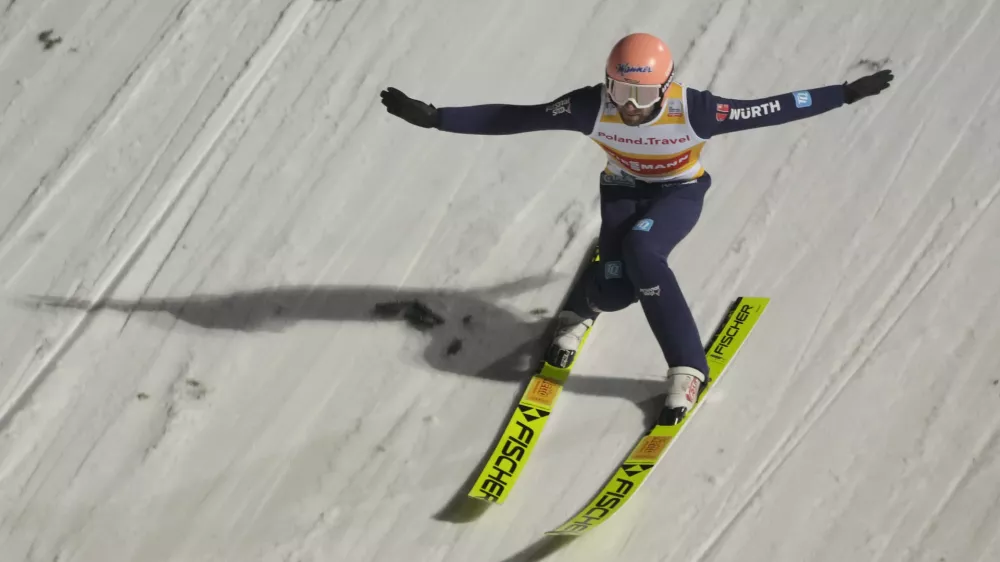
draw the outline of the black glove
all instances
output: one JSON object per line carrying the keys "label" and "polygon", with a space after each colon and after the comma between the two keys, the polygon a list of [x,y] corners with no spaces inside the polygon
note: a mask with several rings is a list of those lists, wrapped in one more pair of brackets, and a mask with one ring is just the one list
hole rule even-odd
{"label": "black glove", "polygon": [[887,88],[894,77],[891,70],[886,69],[861,78],[850,83],[844,82],[843,85],[845,89],[845,103],[851,104],[861,99],[869,96],[876,95]]}
{"label": "black glove", "polygon": [[408,97],[396,88],[390,87],[380,92],[382,103],[389,113],[401,118],[410,123],[425,128],[436,128],[439,123],[439,112],[434,106]]}

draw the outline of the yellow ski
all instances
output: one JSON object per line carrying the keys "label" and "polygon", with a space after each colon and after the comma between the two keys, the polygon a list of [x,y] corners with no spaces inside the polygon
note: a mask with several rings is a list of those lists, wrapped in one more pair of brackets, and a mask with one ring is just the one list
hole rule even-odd
{"label": "yellow ski", "polygon": [[[546,424],[558,397],[593,327],[584,332],[578,351],[563,369],[543,360],[541,368],[531,379],[518,404],[508,420],[507,426],[472,488],[468,493],[469,497],[497,504],[502,504],[524,468]],[[599,248],[595,247],[587,263],[600,263]]]}
{"label": "yellow ski", "polygon": [[769,298],[757,297],[744,297],[737,299],[719,330],[711,341],[706,353],[710,370],[708,383],[692,410],[676,425],[656,425],[646,433],[619,467],[613,477],[590,503],[573,517],[546,535],[579,536],[604,522],[626,503],[649,475],[686,423],[697,410],[702,401],[744,343],[769,302]]}
{"label": "yellow ski", "polygon": [[[517,406],[510,417],[504,432],[472,489],[468,495],[473,498],[499,504],[503,503],[527,462],[538,440],[564,384],[568,378],[579,352],[567,368],[558,368],[544,361],[541,368],[531,379]],[[591,332],[589,328],[582,338],[581,350]]]}

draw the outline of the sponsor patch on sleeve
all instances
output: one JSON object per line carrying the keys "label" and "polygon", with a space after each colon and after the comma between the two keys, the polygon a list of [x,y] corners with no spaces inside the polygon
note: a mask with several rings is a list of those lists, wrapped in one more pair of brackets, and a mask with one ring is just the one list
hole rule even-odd
{"label": "sponsor patch on sleeve", "polygon": [[717,104],[716,114],[716,118],[718,122],[724,121],[728,118],[730,111],[730,104],[723,104],[719,103],[721,104]]}
{"label": "sponsor patch on sleeve", "polygon": [[550,113],[555,116],[565,113],[571,113],[571,98],[565,98],[548,105],[545,109],[545,111]]}

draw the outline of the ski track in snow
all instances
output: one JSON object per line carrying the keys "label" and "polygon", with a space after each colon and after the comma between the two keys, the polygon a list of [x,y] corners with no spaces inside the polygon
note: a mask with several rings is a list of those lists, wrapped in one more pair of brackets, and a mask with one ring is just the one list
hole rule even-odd
{"label": "ski track in snow", "polygon": [[[225,95],[183,161],[180,172],[175,172],[173,181],[164,186],[169,195],[167,200],[149,222],[147,230],[135,241],[109,273],[108,277],[93,297],[95,303],[104,300],[115,288],[185,194],[189,181],[247,98],[252,92],[291,35],[301,22],[311,4],[308,0],[299,0],[297,11],[291,14],[283,13],[270,36],[261,47],[247,62],[244,75],[235,81],[229,93]],[[12,417],[30,396],[33,391],[86,327],[89,316],[84,311],[34,372],[30,374],[22,392],[0,407],[0,433],[9,424]],[[15,240],[31,223],[33,218],[41,215],[48,203],[68,185],[79,168],[90,156],[74,146],[72,163],[49,190],[47,196],[25,220],[19,231],[10,239]],[[115,112],[111,111],[119,94],[126,91],[133,75],[129,75],[124,84],[113,96],[108,110],[93,123],[89,129],[95,129],[105,121],[114,122],[129,104],[129,93]],[[92,136],[88,134],[78,146],[87,144]],[[197,204],[185,214],[189,216],[197,210]],[[5,248],[0,248],[0,260],[4,258]],[[134,89],[142,90],[143,79]],[[172,247],[162,255],[165,261]],[[178,240],[179,234],[170,238]]]}
{"label": "ski track in snow", "polygon": [[[51,202],[71,184],[77,172],[91,157],[91,145],[99,141],[115,125],[137,95],[141,93],[148,79],[153,75],[156,68],[149,68],[148,61],[157,59],[158,54],[175,40],[179,31],[176,25],[169,25],[153,45],[153,49],[141,57],[134,68],[125,78],[120,87],[113,92],[106,106],[87,127],[80,139],[68,149],[63,160],[53,168],[59,174],[50,182],[47,173],[32,191],[23,206],[0,234],[0,261],[4,258],[13,244],[18,241],[46,210]],[[189,0],[177,12],[177,22],[193,0]],[[35,203],[36,195],[40,196],[39,202]]]}
{"label": "ski track in snow", "polygon": [[[807,121],[710,140],[704,158],[715,180],[698,227],[671,258],[699,324],[713,324],[734,295],[771,296],[771,308],[715,393],[632,502],[590,536],[552,553],[546,560],[648,559],[653,560],[991,560],[997,551],[1000,444],[995,348],[1000,272],[992,258],[1000,238],[995,120],[1000,116],[996,3],[862,2],[824,6],[727,0],[711,3],[529,3],[273,0],[170,0],[145,9],[132,0],[9,1],[0,27],[0,202],[0,543],[24,560],[528,560],[534,542],[588,501],[636,439],[663,361],[637,307],[602,320],[511,498],[464,524],[439,519],[489,446],[521,387],[512,366],[558,304],[598,222],[595,176],[603,157],[591,144],[561,132],[485,139],[418,129],[385,114],[376,93],[389,84],[436,106],[499,102],[538,103],[598,78],[601,57],[636,15],[674,43],[683,82],[734,98],[842,82],[885,62],[897,78],[883,95]],[[368,308],[398,297],[421,301],[446,321],[431,331],[365,317]],[[63,41],[44,51],[37,34],[51,28]]]}
{"label": "ski track in snow", "polygon": [[[754,482],[744,500],[739,503],[729,519],[711,534],[696,560],[702,560],[709,556],[716,544],[724,538],[731,526],[745,514],[747,509],[812,429],[851,381],[866,365],[883,340],[896,326],[933,278],[993,202],[1000,187],[999,183],[986,195],[985,204],[978,205],[978,211],[964,221],[955,240],[947,244],[943,252],[930,261],[930,270],[923,279],[916,282],[917,287],[896,312],[886,317],[889,307],[895,305],[901,297],[904,287],[908,287],[917,267],[923,264],[937,239],[942,225],[954,208],[944,208],[926,229],[927,235],[915,256],[907,260],[886,294],[871,311],[869,320],[862,323],[858,342],[855,347],[847,350],[836,370],[838,376],[819,389],[801,419],[771,452],[753,478]],[[933,523],[971,471],[977,467],[976,459],[995,439],[997,424],[949,487],[939,505],[927,518],[925,526],[917,535],[925,535],[928,526]],[[980,111],[997,84],[995,80],[981,98],[957,132],[951,145],[927,185],[933,186],[940,178],[972,122],[982,115]],[[992,3],[981,12],[972,27],[947,57],[951,60],[982,20]],[[919,135],[914,135],[904,152],[901,163],[907,160]],[[929,189],[921,193],[917,205],[913,207],[915,212],[929,193]],[[893,184],[900,171],[898,166],[893,174]],[[882,204],[883,198],[872,216],[876,216]],[[922,120],[916,129],[923,130]],[[876,332],[876,325],[885,326]]]}
{"label": "ski track in snow", "polygon": [[[927,249],[933,240],[928,240],[917,257],[909,262],[911,267],[906,271],[904,278],[885,301],[885,306],[879,308],[876,321],[869,324],[869,331],[861,336],[863,341],[844,358],[845,362],[837,369],[837,373],[848,371],[828,383],[835,388],[823,387],[809,406],[803,418],[772,452],[758,473],[753,476],[755,481],[749,494],[736,509],[731,518],[709,537],[703,554],[694,560],[702,560],[717,542],[723,538],[732,524],[739,519],[775,473],[791,455],[813,427],[816,421],[824,415],[831,404],[835,402],[841,393],[866,364],[886,336],[896,325],[961,242],[965,235],[983,214],[984,209],[963,223],[958,240],[948,245],[946,252],[933,262],[932,270],[919,284],[918,288],[897,313],[887,319],[882,316],[899,295],[901,288],[910,277],[917,264],[925,257]],[[976,449],[969,463],[950,488],[938,509],[928,517],[928,525],[933,522],[968,473],[976,467],[975,459],[981,455],[984,449],[994,441],[1000,426],[998,422],[986,442]],[[871,331],[880,319],[887,326],[872,338]],[[988,196],[986,207],[992,204],[1000,188],[1000,183]],[[861,350],[862,342],[869,339],[875,340],[867,349]],[[929,231],[936,235],[940,220]],[[856,363],[856,367],[848,368],[847,360]]]}

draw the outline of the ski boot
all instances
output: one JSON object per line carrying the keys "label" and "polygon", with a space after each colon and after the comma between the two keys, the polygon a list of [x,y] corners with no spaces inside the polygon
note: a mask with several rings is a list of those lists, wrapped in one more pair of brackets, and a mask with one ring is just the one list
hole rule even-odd
{"label": "ski boot", "polygon": [[552,366],[564,369],[572,365],[583,338],[587,331],[593,326],[594,320],[584,318],[569,310],[562,310],[557,317],[557,328],[551,345],[546,356],[546,361]]}
{"label": "ski boot", "polygon": [[689,411],[693,408],[706,385],[707,379],[706,375],[691,367],[675,367],[668,369],[667,382],[668,390],[664,407],[660,414],[658,425],[675,425],[681,421]]}

